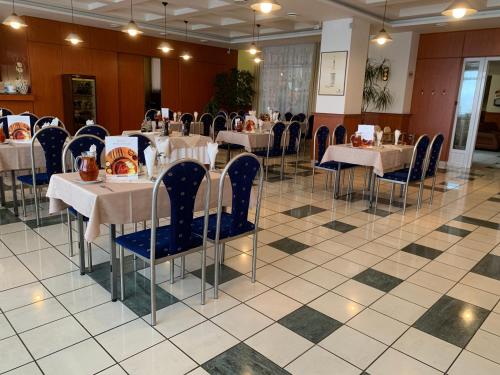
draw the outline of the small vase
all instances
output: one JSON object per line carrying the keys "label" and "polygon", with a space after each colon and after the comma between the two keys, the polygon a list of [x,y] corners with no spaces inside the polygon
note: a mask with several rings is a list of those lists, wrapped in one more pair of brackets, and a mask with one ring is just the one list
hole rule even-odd
{"label": "small vase", "polygon": [[28,93],[29,87],[28,81],[24,79],[20,79],[16,80],[16,88],[17,92],[23,95],[25,95]]}

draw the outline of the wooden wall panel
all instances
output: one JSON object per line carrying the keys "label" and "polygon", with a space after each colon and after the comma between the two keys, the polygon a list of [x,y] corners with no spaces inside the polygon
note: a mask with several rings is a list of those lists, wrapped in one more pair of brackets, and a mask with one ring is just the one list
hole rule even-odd
{"label": "wooden wall panel", "polygon": [[144,107],[145,103],[144,92],[144,57],[139,55],[127,54],[118,53],[118,77],[119,99],[120,130],[133,130],[139,128],[144,118]]}
{"label": "wooden wall panel", "polygon": [[63,23],[44,19],[29,17],[25,17],[26,21],[29,26],[27,27],[28,41],[49,43],[60,44],[64,42],[64,37],[62,35],[61,27]]}
{"label": "wooden wall panel", "polygon": [[65,45],[61,47],[62,57],[62,74],[74,74],[89,75],[93,75],[91,67],[92,65],[91,50],[84,48],[75,48],[72,46]]}
{"label": "wooden wall panel", "polygon": [[378,125],[382,128],[389,126],[393,130],[398,129],[404,132],[408,131],[410,118],[410,114],[402,114],[382,113],[370,112],[362,113],[362,122],[366,124],[371,124]]}
{"label": "wooden wall panel", "polygon": [[15,114],[21,113],[26,111],[33,112],[33,95],[20,95],[4,94],[0,94],[0,108],[6,108],[10,110]]}
{"label": "wooden wall panel", "polygon": [[30,42],[28,48],[30,58],[33,63],[31,67],[31,81],[32,91],[35,100],[33,109],[35,114],[44,115],[53,115],[63,119],[62,82],[62,57],[61,46],[52,44]]}
{"label": "wooden wall panel", "polygon": [[468,31],[465,36],[463,55],[465,57],[492,56],[500,56],[500,29],[488,29],[486,30],[478,30]]}
{"label": "wooden wall panel", "polygon": [[461,57],[462,55],[464,40],[465,36],[465,32],[451,32],[447,33],[424,34],[420,36],[418,55],[418,59],[429,58],[438,58]]}

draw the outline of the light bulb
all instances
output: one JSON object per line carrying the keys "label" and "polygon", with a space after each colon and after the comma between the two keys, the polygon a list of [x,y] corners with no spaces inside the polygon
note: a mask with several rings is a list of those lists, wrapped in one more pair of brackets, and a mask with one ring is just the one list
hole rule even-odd
{"label": "light bulb", "polygon": [[137,34],[137,30],[133,29],[128,29],[128,31],[127,31],[130,36],[135,37]]}
{"label": "light bulb", "polygon": [[71,40],[70,38],[70,42],[72,45],[76,45],[81,42],[79,41],[81,40],[75,39],[77,38],[72,38]]}
{"label": "light bulb", "polygon": [[380,45],[384,45],[387,41],[387,39],[383,38],[379,38],[375,41]]}
{"label": "light bulb", "polygon": [[272,11],[273,7],[272,3],[267,3],[265,2],[260,4],[260,11],[263,13],[270,13]]}
{"label": "light bulb", "polygon": [[16,29],[20,29],[21,26],[20,25],[18,22],[12,22],[10,25],[12,28],[18,30]]}
{"label": "light bulb", "polygon": [[249,52],[251,55],[255,55],[257,53],[257,49],[255,47],[251,47],[249,51]]}
{"label": "light bulb", "polygon": [[183,60],[187,61],[192,58],[191,57],[188,53],[187,53],[185,53],[181,56]]}
{"label": "light bulb", "polygon": [[457,19],[463,18],[466,15],[467,11],[465,8],[457,8],[452,10],[452,16]]}
{"label": "light bulb", "polygon": [[254,60],[254,62],[258,64],[262,62],[261,58],[260,57],[256,57]]}
{"label": "light bulb", "polygon": [[82,42],[82,40],[78,35],[74,33],[71,33],[64,39],[69,42],[73,45],[75,46]]}
{"label": "light bulb", "polygon": [[166,47],[162,47],[161,49],[163,53],[168,53],[170,50],[170,48]]}

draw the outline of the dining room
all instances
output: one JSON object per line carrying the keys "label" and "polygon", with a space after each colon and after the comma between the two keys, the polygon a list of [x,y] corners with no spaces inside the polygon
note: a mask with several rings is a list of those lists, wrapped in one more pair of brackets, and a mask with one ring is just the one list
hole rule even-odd
{"label": "dining room", "polygon": [[409,374],[500,374],[500,179],[496,125],[500,104],[497,67],[500,56],[500,4],[494,1],[384,0],[369,1],[223,0],[0,0],[0,315],[0,374],[101,374],[244,375]]}

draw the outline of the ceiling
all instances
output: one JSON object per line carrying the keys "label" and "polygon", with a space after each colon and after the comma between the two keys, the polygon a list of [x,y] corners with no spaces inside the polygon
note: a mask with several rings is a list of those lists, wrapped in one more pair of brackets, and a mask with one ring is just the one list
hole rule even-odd
{"label": "ceiling", "polygon": [[[254,15],[250,7],[250,1],[240,0],[170,0],[167,9],[167,36],[172,39],[184,39],[184,20],[188,20],[189,38],[191,42],[237,47],[252,40]],[[321,25],[323,21],[350,17],[359,17],[371,22],[374,33],[379,27],[384,13],[384,0],[278,0],[284,8],[269,15],[256,14],[257,23],[261,24],[260,33],[262,41],[279,41],[279,43],[290,40],[318,38],[321,33]],[[431,32],[477,28],[500,27],[500,0],[485,0],[473,1],[481,11],[465,20],[453,21],[440,15],[450,2],[445,0],[389,0],[387,8],[387,28],[393,32],[413,30],[421,32]],[[130,0],[74,0],[75,12],[75,22],[86,25],[119,30],[130,18]],[[65,21],[70,21],[70,0],[16,0],[16,9],[18,14]],[[137,23],[148,35],[159,36],[163,34],[164,10],[161,0],[133,0],[133,16]],[[5,17],[11,10],[11,0],[0,0],[0,16]]]}

